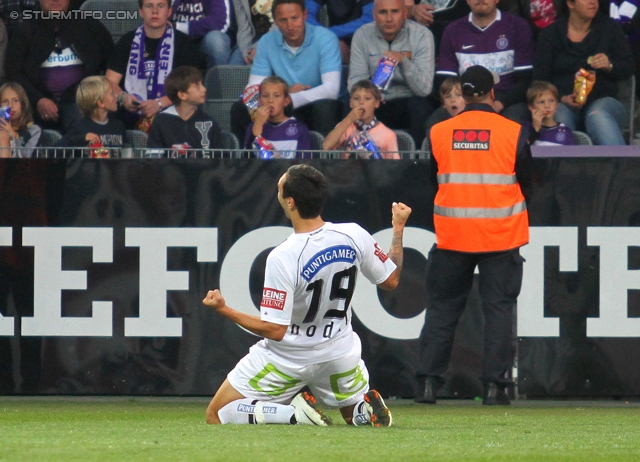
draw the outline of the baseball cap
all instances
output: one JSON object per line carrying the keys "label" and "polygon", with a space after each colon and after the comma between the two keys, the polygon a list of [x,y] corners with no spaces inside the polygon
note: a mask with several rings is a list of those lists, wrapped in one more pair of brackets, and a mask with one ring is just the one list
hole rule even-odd
{"label": "baseball cap", "polygon": [[483,96],[489,93],[493,87],[494,84],[499,82],[499,78],[498,75],[479,65],[474,65],[467,68],[461,76],[461,86],[463,95],[469,97],[478,97]]}

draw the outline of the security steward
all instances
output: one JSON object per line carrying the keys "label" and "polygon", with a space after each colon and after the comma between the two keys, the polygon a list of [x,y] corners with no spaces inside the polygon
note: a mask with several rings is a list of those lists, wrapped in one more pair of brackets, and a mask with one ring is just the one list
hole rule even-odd
{"label": "security steward", "polygon": [[513,359],[512,336],[512,313],[521,288],[523,261],[518,248],[529,241],[527,202],[531,185],[531,155],[526,132],[520,125],[496,113],[490,106],[494,99],[493,86],[498,77],[482,66],[471,66],[461,76],[462,93],[466,103],[466,109],[457,116],[433,126],[429,135],[432,147],[431,180],[435,186],[434,215],[436,243],[429,253],[427,271],[427,314],[420,338],[420,352],[417,374],[419,389],[415,402],[435,404],[437,391],[444,383],[443,375],[447,369],[451,354],[456,326],[465,306],[472,285],[475,266],[479,271],[479,289],[485,321],[484,334],[484,355],[481,380],[484,386],[483,405],[510,405],[508,390]]}

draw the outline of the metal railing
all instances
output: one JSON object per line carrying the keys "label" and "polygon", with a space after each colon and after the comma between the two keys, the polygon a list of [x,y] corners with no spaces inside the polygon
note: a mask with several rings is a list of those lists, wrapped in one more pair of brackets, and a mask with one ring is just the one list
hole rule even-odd
{"label": "metal railing", "polygon": [[[33,148],[32,158],[153,158],[204,158],[227,159],[254,158],[256,154],[255,150],[237,149],[163,149],[137,148],[127,146],[120,148],[104,148],[106,152],[96,152],[94,148],[84,147],[41,147]],[[341,159],[346,151],[302,150],[303,158],[324,159]],[[424,151],[399,151],[400,159],[428,159],[429,155]]]}

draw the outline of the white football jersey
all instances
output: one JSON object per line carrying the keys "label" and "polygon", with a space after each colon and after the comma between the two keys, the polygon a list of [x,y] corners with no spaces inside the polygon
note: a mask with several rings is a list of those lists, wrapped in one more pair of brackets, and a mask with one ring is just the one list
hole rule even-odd
{"label": "white football jersey", "polygon": [[261,320],[289,326],[282,341],[264,340],[267,348],[282,357],[298,364],[311,364],[332,360],[342,356],[348,351],[353,341],[350,303],[355,287],[357,275],[360,271],[372,284],[381,284],[392,274],[396,266],[381,249],[370,234],[355,223],[335,224],[326,222],[321,228],[310,233],[293,234],[270,253],[267,260],[261,308]]}

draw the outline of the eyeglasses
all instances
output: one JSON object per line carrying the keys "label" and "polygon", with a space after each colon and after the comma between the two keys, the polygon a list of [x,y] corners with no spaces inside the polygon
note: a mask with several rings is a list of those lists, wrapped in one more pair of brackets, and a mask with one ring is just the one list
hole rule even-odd
{"label": "eyeglasses", "polygon": [[163,4],[156,4],[158,5],[150,4],[144,4],[142,8],[148,11],[151,11],[155,9],[162,10],[168,9],[168,5],[165,3]]}

